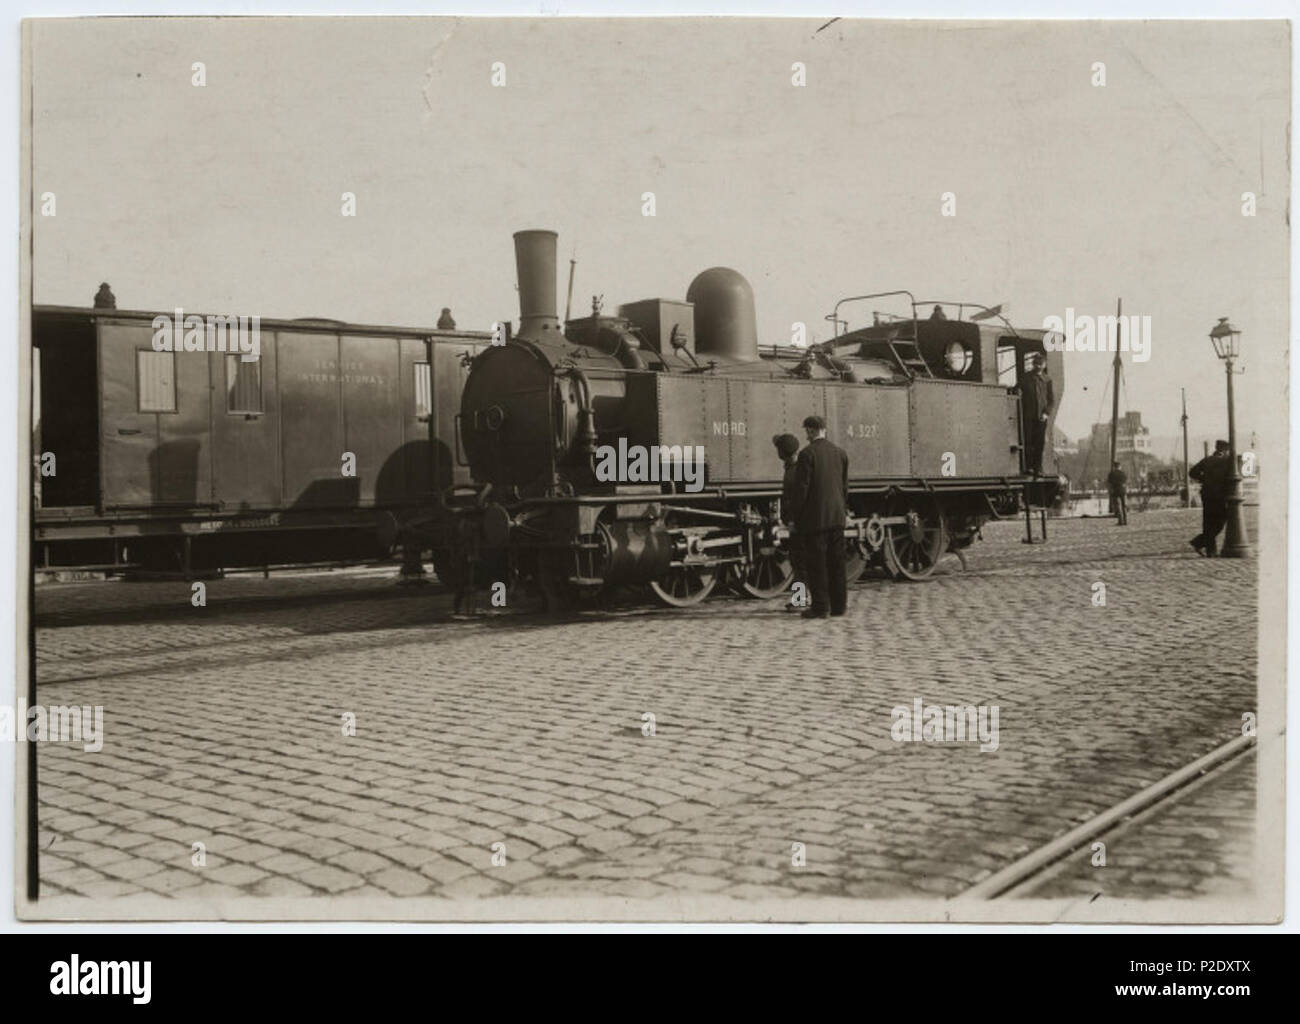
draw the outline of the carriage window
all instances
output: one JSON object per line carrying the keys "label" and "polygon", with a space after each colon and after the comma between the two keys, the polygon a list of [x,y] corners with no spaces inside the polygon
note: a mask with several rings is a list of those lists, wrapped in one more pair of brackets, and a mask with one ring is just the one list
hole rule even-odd
{"label": "carriage window", "polygon": [[415,415],[419,417],[427,417],[431,415],[430,379],[429,362],[416,362],[414,366],[415,370]]}
{"label": "carriage window", "polygon": [[149,350],[137,350],[137,410],[142,413],[173,413],[177,411],[174,353]]}
{"label": "carriage window", "polygon": [[263,408],[260,360],[244,361],[240,355],[228,355],[226,357],[226,376],[227,412],[235,414],[262,414]]}

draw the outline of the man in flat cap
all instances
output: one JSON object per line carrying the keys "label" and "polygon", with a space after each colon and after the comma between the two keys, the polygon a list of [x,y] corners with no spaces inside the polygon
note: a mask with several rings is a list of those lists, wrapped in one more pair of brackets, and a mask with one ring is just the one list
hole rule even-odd
{"label": "man in flat cap", "polygon": [[809,443],[798,455],[789,513],[802,540],[811,604],[802,617],[817,619],[845,614],[847,601],[844,528],[847,516],[848,458],[845,452],[826,438],[826,422],[819,416],[811,415],[802,421]]}
{"label": "man in flat cap", "polygon": [[1226,526],[1227,512],[1228,480],[1231,468],[1228,441],[1216,440],[1214,453],[1201,460],[1189,469],[1189,477],[1201,484],[1202,519],[1203,531],[1189,542],[1204,557],[1216,557],[1217,536]]}
{"label": "man in flat cap", "polygon": [[[795,435],[787,433],[773,436],[772,441],[784,466],[781,505],[781,522],[791,529],[787,541],[787,550],[793,570],[792,583],[803,583],[807,585],[806,568],[801,545],[801,538],[794,526],[791,511],[794,499],[799,441]],[[799,606],[789,604],[786,611],[800,610]]]}
{"label": "man in flat cap", "polygon": [[1042,462],[1047,440],[1047,426],[1056,405],[1053,382],[1046,374],[1046,356],[1039,351],[1030,355],[1030,368],[1021,381],[1021,394],[1022,416],[1025,434],[1025,452],[1026,470],[1034,477],[1042,476]]}

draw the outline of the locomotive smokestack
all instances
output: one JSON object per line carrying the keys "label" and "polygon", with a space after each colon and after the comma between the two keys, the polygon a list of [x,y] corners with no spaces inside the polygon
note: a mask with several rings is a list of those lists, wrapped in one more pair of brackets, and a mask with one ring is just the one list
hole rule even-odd
{"label": "locomotive smokestack", "polygon": [[519,337],[535,341],[562,338],[563,332],[557,316],[556,267],[557,233],[549,230],[526,230],[514,233],[519,291],[520,317]]}

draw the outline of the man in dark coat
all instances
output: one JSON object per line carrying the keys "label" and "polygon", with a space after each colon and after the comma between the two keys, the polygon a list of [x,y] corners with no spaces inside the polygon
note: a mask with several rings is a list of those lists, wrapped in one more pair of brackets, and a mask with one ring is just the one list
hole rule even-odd
{"label": "man in dark coat", "polygon": [[1226,524],[1228,484],[1231,467],[1228,441],[1216,440],[1214,453],[1206,457],[1190,468],[1189,477],[1201,484],[1201,494],[1203,527],[1202,532],[1189,542],[1199,554],[1208,557],[1216,557],[1217,537]]}
{"label": "man in dark coat", "polygon": [[[798,438],[791,434],[782,434],[773,436],[773,443],[784,466],[781,507],[781,521],[791,529],[787,541],[787,548],[794,575],[791,583],[802,583],[807,587],[806,567],[801,544],[801,537],[794,527],[791,511],[794,500],[799,444]],[[787,606],[787,611],[799,610],[798,606],[792,604]]]}
{"label": "man in dark coat", "polygon": [[1031,367],[1022,380],[1021,387],[1022,416],[1025,434],[1026,470],[1036,477],[1041,475],[1048,423],[1056,404],[1053,382],[1046,374],[1046,356],[1041,353],[1034,353],[1031,358]]}
{"label": "man in dark coat", "polygon": [[1107,478],[1108,488],[1112,507],[1115,513],[1118,525],[1122,526],[1127,525],[1127,519],[1126,488],[1127,476],[1121,468],[1119,462],[1113,462]]}
{"label": "man in dark coat", "polygon": [[801,536],[812,605],[803,613],[803,618],[821,618],[845,615],[847,601],[844,528],[847,516],[848,458],[846,453],[827,439],[825,421],[814,414],[803,421],[809,443],[798,455],[790,512],[795,528]]}

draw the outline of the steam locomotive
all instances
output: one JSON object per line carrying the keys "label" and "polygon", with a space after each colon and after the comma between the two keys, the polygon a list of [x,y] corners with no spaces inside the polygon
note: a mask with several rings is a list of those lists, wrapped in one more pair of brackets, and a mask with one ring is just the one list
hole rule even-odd
{"label": "steam locomotive", "polygon": [[[466,461],[473,484],[444,491],[424,534],[439,576],[453,587],[471,586],[476,578],[536,584],[552,609],[564,609],[610,585],[643,585],[668,606],[693,606],[721,585],[754,598],[777,598],[792,582],[787,530],[780,516],[782,465],[772,445],[773,435],[794,431],[808,414],[820,414],[850,458],[849,516],[844,526],[851,582],[874,563],[898,579],[919,580],[931,574],[944,554],[970,545],[983,522],[1051,503],[1059,482],[1027,473],[1017,383],[1033,353],[1044,352],[1060,393],[1061,356],[1044,344],[1044,331],[1016,330],[993,310],[973,303],[936,302],[931,317],[909,292],[878,293],[842,299],[831,314],[835,337],[811,347],[759,346],[753,292],[742,274],[723,266],[704,270],[690,284],[684,300],[647,299],[560,323],[556,302],[556,233],[532,229],[514,234],[521,312],[518,332],[480,350],[470,363],[455,420],[455,452]],[[702,454],[701,489],[688,491],[677,478],[612,480],[598,470],[598,455],[617,447]],[[851,331],[841,315],[850,302],[910,300],[911,316],[876,313],[871,324]]]}

